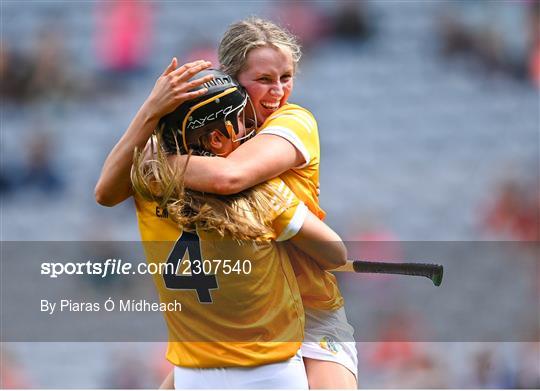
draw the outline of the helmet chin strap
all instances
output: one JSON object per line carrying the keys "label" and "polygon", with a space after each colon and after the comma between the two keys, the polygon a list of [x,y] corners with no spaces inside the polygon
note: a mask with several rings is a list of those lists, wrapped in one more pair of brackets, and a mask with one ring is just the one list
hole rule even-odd
{"label": "helmet chin strap", "polygon": [[[236,133],[233,125],[229,120],[225,121],[225,126],[229,135],[229,139],[230,139],[232,143],[232,147],[233,151],[237,149],[239,145],[239,144],[236,137]],[[217,154],[217,156],[225,156],[226,154],[224,153],[222,154]]]}
{"label": "helmet chin strap", "polygon": [[225,122],[225,126],[230,139],[234,142],[236,138],[235,135],[236,135],[234,127],[232,123],[228,120],[226,121]]}
{"label": "helmet chin strap", "polygon": [[[255,109],[253,103],[247,94],[243,103],[235,108],[232,112],[235,116],[234,121],[236,121],[236,129],[231,120],[226,119],[224,122],[227,133],[230,139],[234,142],[238,142],[242,143],[246,141],[250,138],[254,136],[257,128],[257,122]],[[248,103],[249,104],[254,116],[252,130],[250,131],[248,130],[246,120],[245,109]],[[239,119],[237,113],[242,111],[242,119],[243,125],[245,129],[245,134],[241,137],[237,137],[237,129],[239,125]]]}

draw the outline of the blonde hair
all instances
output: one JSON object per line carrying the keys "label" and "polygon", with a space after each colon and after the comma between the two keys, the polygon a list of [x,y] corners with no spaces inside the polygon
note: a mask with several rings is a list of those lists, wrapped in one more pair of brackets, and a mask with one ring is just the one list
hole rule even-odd
{"label": "blonde hair", "polygon": [[220,43],[218,51],[218,55],[222,70],[227,73],[237,78],[239,73],[245,68],[248,53],[253,49],[261,47],[268,47],[285,48],[289,49],[292,55],[293,62],[295,70],[301,57],[301,47],[298,40],[292,33],[268,20],[255,17],[250,18],[231,24],[225,33]]}
{"label": "blonde hair", "polygon": [[184,185],[184,175],[191,153],[190,153],[186,164],[181,171],[177,167],[171,168],[167,160],[167,154],[159,142],[152,140],[151,145],[152,158],[147,159],[142,151],[135,149],[131,175],[131,179],[134,192],[147,201],[157,202],[162,208],[166,208],[170,218],[182,228],[192,229],[196,226],[203,230],[215,230],[222,236],[227,234],[237,240],[268,240],[273,233],[272,224],[272,216],[276,216],[275,205],[286,205],[283,197],[267,184],[262,184],[230,196],[222,196],[211,194],[206,194],[186,189]]}

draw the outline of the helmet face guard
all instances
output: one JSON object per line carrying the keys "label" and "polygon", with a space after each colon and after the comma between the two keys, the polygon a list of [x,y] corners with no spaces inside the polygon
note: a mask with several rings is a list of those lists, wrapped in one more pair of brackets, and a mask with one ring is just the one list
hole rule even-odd
{"label": "helmet face guard", "polygon": [[[216,70],[208,70],[200,72],[195,79],[211,73],[215,78],[203,85],[209,91],[201,97],[183,103],[177,109],[160,120],[158,129],[161,133],[165,149],[169,152],[177,152],[186,153],[192,149],[197,149],[201,147],[201,138],[216,130],[234,142],[242,142],[254,135],[256,130],[256,122],[246,117],[245,108],[248,102],[253,112],[252,104],[245,90],[230,76]],[[246,133],[240,136],[240,120],[243,123]]]}
{"label": "helmet face guard", "polygon": [[[238,125],[238,121],[242,121],[245,131],[244,136],[238,138],[234,138],[232,142],[239,142],[243,143],[256,135],[257,127],[257,122],[255,110],[253,103],[246,91],[245,96],[245,101],[243,104],[240,114],[235,117]],[[246,109],[249,109],[249,112],[246,112]]]}

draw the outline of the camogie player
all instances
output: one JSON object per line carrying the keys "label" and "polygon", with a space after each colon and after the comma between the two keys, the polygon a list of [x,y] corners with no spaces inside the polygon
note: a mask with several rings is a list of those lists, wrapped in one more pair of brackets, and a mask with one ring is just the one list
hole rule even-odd
{"label": "camogie player", "polygon": [[[139,226],[149,262],[171,263],[177,272],[153,276],[163,303],[182,302],[182,311],[164,312],[169,334],[167,358],[174,364],[174,388],[307,388],[307,378],[299,350],[303,336],[304,317],[298,286],[286,250],[274,241],[289,240],[311,255],[322,268],[337,268],[346,262],[346,250],[338,235],[315,216],[298,200],[281,179],[277,178],[235,195],[224,197],[184,190],[180,169],[172,170],[167,163],[175,154],[209,154],[227,156],[244,140],[251,136],[245,129],[244,107],[248,101],[247,94],[231,77],[219,71],[211,70],[199,75],[212,74],[214,78],[202,86],[207,92],[197,99],[184,103],[160,122],[157,144],[151,141],[144,153],[136,153],[132,169],[132,179]],[[217,265],[229,259],[242,265],[228,270]]]}
{"label": "camogie player", "polygon": [[[241,145],[225,158],[221,157],[192,156],[184,176],[185,186],[190,189],[226,195],[238,192],[274,177],[279,176],[295,194],[317,217],[324,218],[324,212],[319,206],[317,194],[320,156],[317,122],[308,110],[286,102],[293,88],[294,77],[301,54],[301,50],[294,37],[287,31],[266,20],[251,18],[231,25],[224,35],[219,48],[219,56],[222,69],[236,78],[247,91],[253,103],[253,116],[257,121],[257,135]],[[339,291],[335,277],[293,246],[287,248],[298,281],[306,314],[305,342],[302,347],[310,388],[357,388],[357,359],[352,327],[348,324],[343,307],[343,299]],[[152,92],[133,120],[128,129],[106,159],[101,176],[96,187],[96,198],[100,204],[113,206],[133,194],[129,175],[134,147],[142,148],[150,137],[159,119],[187,100],[204,93],[204,89],[192,90],[210,79],[209,75],[189,81],[195,73],[210,66],[208,62],[200,61],[179,66],[174,58],[169,66],[158,80]],[[186,168],[186,156],[177,156],[175,164]]]}
{"label": "camogie player", "polygon": [[[318,202],[318,194],[320,154],[317,122],[311,113],[300,106],[288,103],[288,99],[293,88],[294,76],[301,54],[301,50],[294,37],[287,31],[266,20],[251,18],[231,25],[222,38],[219,48],[219,58],[222,70],[235,77],[247,91],[254,105],[258,127],[257,136],[247,141],[225,159],[194,156],[187,168],[185,175],[186,188],[220,194],[232,194],[274,177],[279,176],[295,194],[316,215],[322,219],[325,215]],[[299,285],[306,313],[306,339],[302,347],[310,388],[357,388],[357,355],[352,328],[348,323],[343,306],[343,300],[334,275],[322,269],[294,246],[289,246],[288,251]],[[183,167],[185,161],[185,155],[177,158]]]}

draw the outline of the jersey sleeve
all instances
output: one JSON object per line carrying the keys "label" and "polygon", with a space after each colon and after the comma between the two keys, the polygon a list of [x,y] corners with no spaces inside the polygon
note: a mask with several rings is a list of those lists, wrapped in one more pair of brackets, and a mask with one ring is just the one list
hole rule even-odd
{"label": "jersey sleeve", "polygon": [[293,208],[290,208],[280,215],[274,222],[274,229],[277,234],[276,241],[285,241],[293,237],[300,231],[308,213],[308,209],[303,202],[299,202],[297,206]]}
{"label": "jersey sleeve", "polygon": [[302,168],[310,164],[313,157],[318,154],[318,133],[317,122],[311,113],[307,110],[299,106],[288,104],[277,111],[267,120],[259,134],[272,134],[284,138],[294,145],[304,158],[304,163],[294,168]]}
{"label": "jersey sleeve", "polygon": [[284,241],[289,239],[296,235],[301,228],[306,218],[308,211],[307,206],[297,198],[294,194],[281,179],[275,178],[268,183],[273,187],[275,192],[279,195],[273,199],[273,204],[275,215],[272,225],[275,235],[274,239],[277,241]]}

